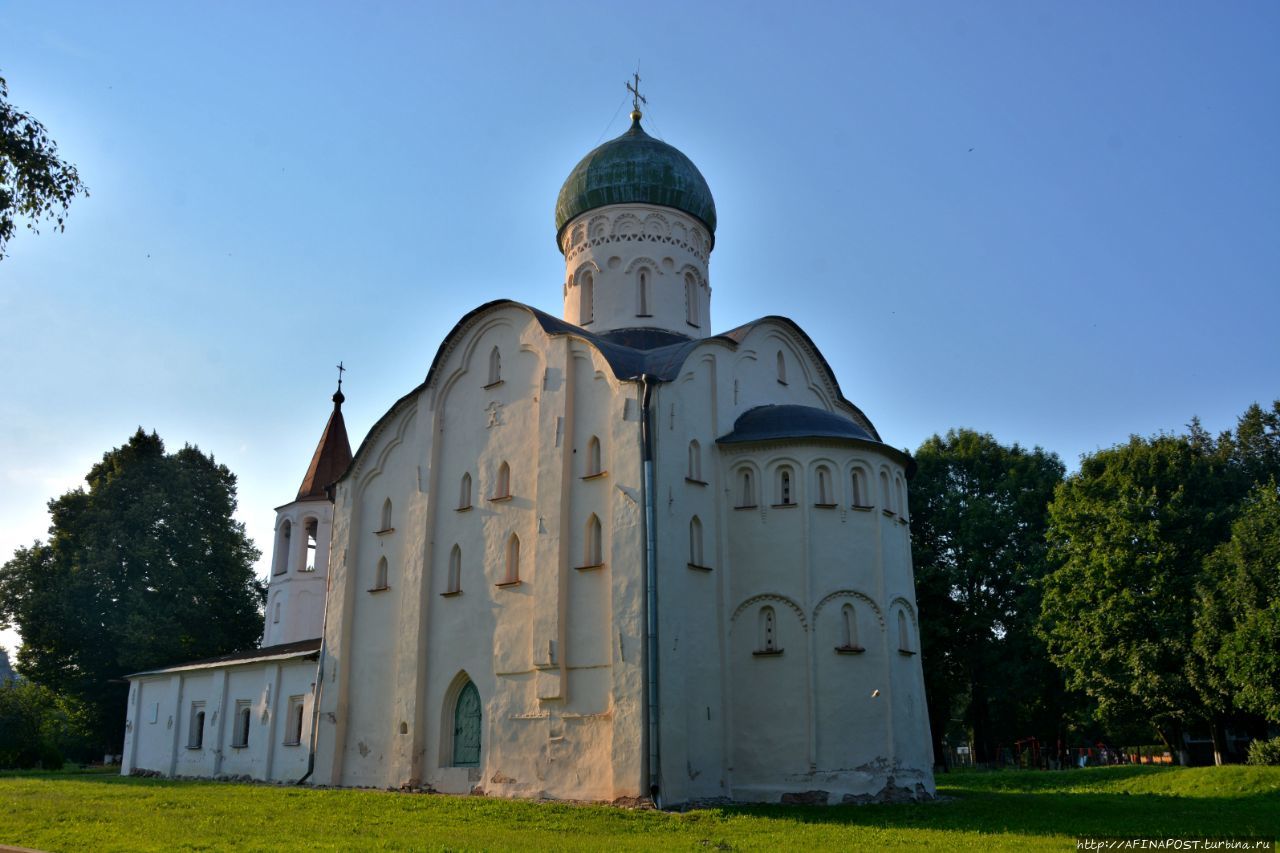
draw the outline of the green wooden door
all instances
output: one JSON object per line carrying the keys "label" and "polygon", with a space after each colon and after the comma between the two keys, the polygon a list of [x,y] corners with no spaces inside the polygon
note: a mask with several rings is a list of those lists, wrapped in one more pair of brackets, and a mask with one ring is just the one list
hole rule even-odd
{"label": "green wooden door", "polygon": [[462,689],[456,702],[454,718],[453,761],[454,766],[478,766],[480,762],[481,728],[482,709],[478,692],[473,683],[469,682]]}

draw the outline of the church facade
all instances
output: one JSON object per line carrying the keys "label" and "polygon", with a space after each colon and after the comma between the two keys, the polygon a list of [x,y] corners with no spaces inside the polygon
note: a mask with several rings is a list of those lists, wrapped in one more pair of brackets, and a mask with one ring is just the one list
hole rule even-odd
{"label": "church facade", "polygon": [[[643,132],[638,109],[628,132],[587,154],[566,180],[556,207],[557,246],[566,259],[561,318],[509,300],[487,303],[461,319],[442,344],[422,384],[393,404],[346,463],[333,433],[341,425],[340,396],[297,501],[280,508],[264,644],[251,658],[205,662],[132,676],[125,766],[184,776],[239,773],[222,744],[257,743],[264,755],[249,775],[345,786],[416,787],[499,796],[607,801],[653,798],[664,805],[714,799],[852,801],[933,794],[932,759],[919,650],[906,497],[911,458],[883,442],[869,419],[844,397],[829,366],[808,336],[791,320],[772,315],[724,333],[712,334],[709,259],[715,241],[716,212],[707,182],[683,153]],[[177,760],[197,723],[220,745],[194,760]]]}

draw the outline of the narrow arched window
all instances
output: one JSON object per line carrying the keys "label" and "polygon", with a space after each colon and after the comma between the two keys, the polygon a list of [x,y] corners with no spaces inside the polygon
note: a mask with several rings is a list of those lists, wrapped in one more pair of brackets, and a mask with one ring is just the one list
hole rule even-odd
{"label": "narrow arched window", "polygon": [[686,319],[688,324],[696,327],[700,325],[698,300],[698,290],[697,281],[691,272],[685,276]]}
{"label": "narrow arched window", "polygon": [[584,533],[584,566],[597,566],[602,565],[602,527],[599,518],[593,513],[587,521]]}
{"label": "narrow arched window", "polygon": [[691,519],[689,526],[690,554],[689,561],[692,566],[704,566],[703,537],[702,523],[696,515]]}
{"label": "narrow arched window", "polygon": [[472,478],[468,471],[461,477],[458,509],[469,509],[472,505]]}
{"label": "narrow arched window", "polygon": [[882,471],[880,477],[882,508],[885,512],[892,514],[893,507],[888,475]]}
{"label": "narrow arched window", "polygon": [[904,611],[900,609],[897,615],[897,619],[899,643],[899,651],[908,652],[912,650],[911,645],[907,617]]}
{"label": "narrow arched window", "polygon": [[638,271],[637,284],[637,316],[646,317],[650,316],[649,272],[647,268],[642,268]]}
{"label": "narrow arched window", "polygon": [[305,529],[307,540],[306,550],[302,571],[307,572],[313,572],[315,569],[315,563],[318,541],[318,521],[315,519],[308,519],[305,523]]}
{"label": "narrow arched window", "polygon": [[297,697],[290,700],[290,712],[289,729],[287,733],[286,745],[296,745],[301,743],[302,733],[305,716],[305,707],[301,697]]}
{"label": "narrow arched window", "polygon": [[904,495],[905,490],[903,481],[901,477],[895,475],[895,492],[897,511],[900,517],[906,519],[906,503]]}
{"label": "narrow arched window", "polygon": [[460,546],[455,544],[452,549],[450,555],[446,591],[449,593],[456,593],[461,591],[460,581],[462,556]]}
{"label": "narrow arched window", "polygon": [[817,498],[816,503],[822,506],[829,506],[833,505],[829,470],[825,466],[821,466],[817,469],[816,476]]}
{"label": "narrow arched window", "polygon": [[748,508],[756,506],[756,499],[753,472],[749,469],[743,469],[740,474],[740,500],[739,507]]}
{"label": "narrow arched window", "polygon": [[287,571],[288,565],[291,542],[291,532],[292,524],[287,518],[282,523],[279,543],[277,547],[275,574],[282,574]]}
{"label": "narrow arched window", "polygon": [[513,533],[508,540],[506,550],[506,573],[504,583],[517,583],[520,579],[520,542],[518,536]]}
{"label": "narrow arched window", "polygon": [[774,609],[769,606],[764,606],[759,613],[759,631],[758,650],[767,653],[775,653],[779,651],[777,635],[776,615]]}
{"label": "narrow arched window", "polygon": [[779,468],[777,482],[777,504],[783,506],[793,505],[792,477],[791,471],[788,467]]}
{"label": "narrow arched window", "polygon": [[281,604],[279,601],[275,601],[273,608],[273,624],[280,622],[281,610]]}
{"label": "narrow arched window", "polygon": [[392,529],[392,503],[389,498],[384,501],[381,514],[380,527],[380,531],[386,531]]}
{"label": "narrow arched window", "polygon": [[592,271],[588,270],[581,275],[580,284],[579,325],[586,325],[593,321],[594,283]]}
{"label": "narrow arched window", "polygon": [[237,709],[235,731],[232,746],[242,748],[248,746],[248,742],[251,724],[251,709],[246,702]]}
{"label": "narrow arched window", "polygon": [[696,439],[690,441],[688,451],[688,478],[695,481],[702,481],[701,457],[700,444]]}
{"label": "narrow arched window", "polygon": [[376,590],[388,589],[388,562],[385,556],[379,558],[375,570],[374,582],[372,588]]}
{"label": "narrow arched window", "polygon": [[865,472],[860,468],[853,468],[851,477],[852,507],[864,507],[868,505],[867,500],[865,478]]}
{"label": "narrow arched window", "polygon": [[587,445],[586,460],[586,476],[593,476],[602,473],[600,440],[594,435],[589,438]]}
{"label": "narrow arched window", "polygon": [[842,608],[841,614],[842,620],[842,648],[847,649],[859,649],[855,609],[852,604],[845,603]]}
{"label": "narrow arched window", "polygon": [[496,479],[493,497],[495,499],[507,498],[511,496],[510,485],[510,467],[507,462],[503,461],[499,467]]}
{"label": "narrow arched window", "polygon": [[205,724],[204,702],[192,703],[192,710],[188,736],[188,749],[201,749],[203,745],[203,740]]}
{"label": "narrow arched window", "polygon": [[787,384],[786,361],[783,353],[780,349],[776,354],[776,359],[777,381],[782,384]]}
{"label": "narrow arched window", "polygon": [[491,350],[489,357],[489,364],[487,385],[495,385],[501,381],[501,355],[498,347],[494,346]]}

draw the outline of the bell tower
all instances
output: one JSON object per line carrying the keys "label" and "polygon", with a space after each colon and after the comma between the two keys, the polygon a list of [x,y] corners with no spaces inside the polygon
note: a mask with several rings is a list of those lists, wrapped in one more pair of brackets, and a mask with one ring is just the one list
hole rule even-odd
{"label": "bell tower", "polygon": [[343,368],[340,363],[338,389],[332,398],[333,408],[295,499],[278,508],[262,646],[271,646],[319,638],[322,632],[328,572],[333,506],[327,488],[339,478],[351,462],[352,456],[341,408],[345,398],[341,390]]}

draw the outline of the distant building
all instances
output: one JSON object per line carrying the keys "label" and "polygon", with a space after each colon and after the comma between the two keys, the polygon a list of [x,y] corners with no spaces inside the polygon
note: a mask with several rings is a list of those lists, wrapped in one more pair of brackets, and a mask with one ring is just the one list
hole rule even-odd
{"label": "distant building", "polygon": [[934,791],[910,551],[906,488],[913,461],[882,440],[870,420],[844,396],[826,360],[794,321],[774,315],[712,336],[709,262],[717,226],[714,202],[703,176],[682,152],[645,134],[638,109],[628,132],[590,152],[568,176],[556,205],[556,240],[566,262],[560,319],[511,301],[488,302],[462,318],[442,344],[422,384],[394,403],[351,456],[341,415],[341,392],[297,499],[279,508],[262,650],[132,676],[124,768],[197,776],[238,775],[316,783],[607,801],[655,796],[665,805],[701,799],[829,801],[928,796]]}
{"label": "distant building", "polygon": [[7,682],[14,681],[17,677],[11,666],[7,651],[3,648],[0,648],[0,685],[3,685]]}

